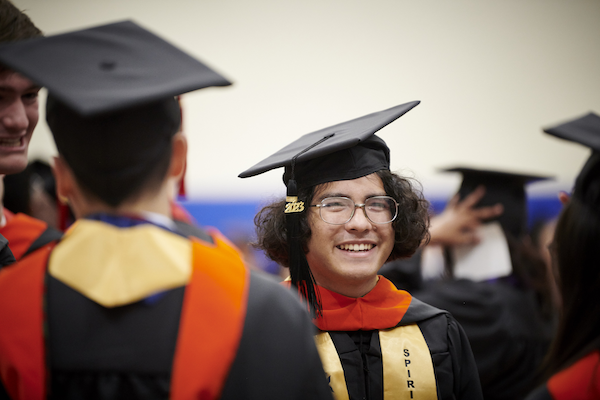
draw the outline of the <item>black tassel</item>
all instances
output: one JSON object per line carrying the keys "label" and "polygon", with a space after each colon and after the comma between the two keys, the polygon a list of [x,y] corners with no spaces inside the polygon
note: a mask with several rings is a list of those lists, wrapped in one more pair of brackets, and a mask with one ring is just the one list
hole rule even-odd
{"label": "black tassel", "polygon": [[302,298],[307,301],[310,313],[314,317],[322,316],[322,307],[318,290],[315,285],[315,281],[305,256],[300,235],[300,213],[305,211],[305,206],[303,202],[298,201],[296,181],[293,178],[288,181],[286,203],[286,221],[287,235],[289,247],[289,263],[291,282],[298,290]]}
{"label": "black tassel", "polygon": [[286,218],[287,237],[289,248],[289,263],[291,282],[298,290],[300,295],[307,303],[312,316],[317,318],[322,316],[322,306],[319,293],[312,273],[305,256],[300,235],[300,213],[305,211],[306,207],[303,202],[298,200],[298,193],[297,184],[295,178],[295,165],[298,157],[334,136],[335,132],[324,137],[307,147],[297,154],[291,159],[290,172],[290,178],[287,182],[287,192],[285,212]]}

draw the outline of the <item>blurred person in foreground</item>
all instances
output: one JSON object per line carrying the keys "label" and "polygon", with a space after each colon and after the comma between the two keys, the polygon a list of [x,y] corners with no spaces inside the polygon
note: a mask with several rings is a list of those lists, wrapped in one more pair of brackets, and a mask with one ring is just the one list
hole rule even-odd
{"label": "blurred person in foreground", "polygon": [[[39,117],[38,110],[38,94],[40,87],[22,75],[5,66],[0,63],[0,176],[0,192],[4,192],[2,176],[22,172],[26,167],[28,146]],[[0,215],[0,245],[2,249],[0,256],[0,266],[10,264],[27,252],[33,251],[41,245],[61,236],[56,232],[46,232],[48,226],[42,222],[26,216],[20,216],[17,220],[13,220],[14,215],[9,211],[2,208]],[[0,45],[18,41],[39,37],[43,34],[32,22],[28,16],[19,10],[8,0],[0,0]],[[10,241],[11,253],[6,243]],[[41,240],[35,243],[41,236]]]}
{"label": "blurred person in foreground", "polygon": [[291,280],[287,282],[307,302],[319,331],[315,339],[335,399],[383,399],[394,398],[453,399],[481,399],[481,389],[469,343],[460,326],[449,313],[421,302],[405,291],[397,290],[389,280],[377,274],[386,261],[411,256],[428,236],[428,203],[410,180],[390,171],[390,153],[385,141],[373,134],[416,106],[420,102],[414,101],[305,135],[240,175],[247,177],[285,166],[284,181],[287,187],[287,198],[264,207],[255,218],[258,244],[273,260],[290,269]]}
{"label": "blurred person in foreground", "polygon": [[521,399],[527,394],[552,338],[554,323],[551,297],[545,264],[528,239],[527,228],[527,207],[525,185],[546,178],[537,176],[501,171],[459,167],[444,170],[463,174],[463,179],[457,194],[460,199],[466,199],[485,186],[485,193],[477,200],[476,207],[487,207],[499,203],[503,210],[502,214],[484,221],[474,232],[478,239],[476,243],[448,245],[443,246],[443,272],[440,279],[427,282],[414,295],[421,300],[432,305],[449,311],[463,327],[471,345],[477,366],[485,399]]}
{"label": "blurred person in foreground", "polygon": [[554,238],[551,248],[554,269],[561,299],[561,310],[557,333],[545,363],[544,378],[545,383],[532,393],[526,400],[539,400],[552,399],[556,400],[571,399],[583,400],[600,399],[600,317],[600,246],[600,117],[593,112],[583,116],[544,130],[548,134],[589,147],[592,153],[576,179],[574,190],[564,207],[556,224]]}
{"label": "blurred person in foreground", "polygon": [[245,269],[239,253],[218,232],[195,231],[193,235],[182,234],[171,217],[172,182],[183,174],[188,145],[180,130],[181,117],[176,95],[211,86],[228,86],[230,82],[207,66],[131,21],[125,21],[11,45],[0,49],[0,61],[49,89],[46,114],[59,154],[54,165],[58,195],[67,199],[78,219],[58,244],[45,246],[0,272],[0,399],[192,399],[322,399],[330,396],[312,336],[313,328],[299,302],[283,288]]}

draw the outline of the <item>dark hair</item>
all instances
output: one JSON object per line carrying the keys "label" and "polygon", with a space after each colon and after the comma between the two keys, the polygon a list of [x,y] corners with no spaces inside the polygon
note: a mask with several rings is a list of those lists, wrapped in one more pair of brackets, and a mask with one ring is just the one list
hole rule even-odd
{"label": "dark hair", "polygon": [[[8,0],[0,0],[0,43],[5,43],[38,37],[42,36],[42,32],[35,26],[28,16],[18,9]],[[0,72],[8,69],[0,64]]]}
{"label": "dark hair", "polygon": [[113,179],[102,179],[103,184],[98,184],[98,177],[92,179],[88,176],[83,176],[74,171],[75,178],[84,193],[103,202],[112,207],[117,207],[127,201],[134,201],[138,199],[143,195],[147,193],[151,193],[159,188],[167,174],[171,159],[172,141],[164,141],[161,154],[149,165],[141,165],[134,171],[124,176],[116,177]]}
{"label": "dark hair", "polygon": [[46,117],[54,138],[58,151],[72,170],[76,180],[85,193],[113,207],[117,207],[126,201],[136,200],[142,195],[158,188],[167,174],[171,158],[172,138],[179,130],[181,119],[179,104],[174,98],[168,98],[99,115],[83,116],[49,94],[46,104],[47,108]]}
{"label": "dark hair", "polygon": [[591,350],[599,347],[600,327],[600,319],[596,316],[600,315],[600,261],[600,213],[577,198],[572,197],[561,213],[557,223],[553,242],[551,248],[553,255],[554,268],[557,273],[557,282],[562,298],[562,309],[556,335],[547,358],[545,368],[545,379],[563,369]]}
{"label": "dark hair", "polygon": [[[409,178],[405,178],[386,170],[376,172],[382,181],[386,194],[394,198],[399,204],[399,216],[392,222],[395,232],[395,243],[392,251],[387,261],[392,261],[399,258],[406,258],[412,256],[422,243],[429,241],[429,202],[425,200],[420,189]],[[265,251],[268,257],[284,267],[289,267],[289,249],[287,239],[287,232],[284,212],[286,201],[282,199],[268,205],[261,209],[254,219],[257,232],[257,240],[255,246]],[[302,244],[305,250],[311,234],[307,213],[303,212],[300,217],[300,233],[302,240]],[[316,186],[299,190],[299,199],[306,204],[311,204],[315,192]]]}
{"label": "dark hair", "polygon": [[523,236],[518,239],[504,229],[504,233],[507,240],[513,270],[513,274],[508,278],[516,287],[531,291],[535,296],[539,311],[542,318],[547,321],[551,321],[555,318],[556,310],[553,302],[552,293],[552,279],[547,266],[539,251],[533,243],[530,236]]}

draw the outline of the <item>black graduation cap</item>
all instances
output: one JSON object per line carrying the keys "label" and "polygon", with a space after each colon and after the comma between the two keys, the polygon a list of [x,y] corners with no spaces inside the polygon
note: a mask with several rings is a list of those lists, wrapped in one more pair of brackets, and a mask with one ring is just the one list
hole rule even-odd
{"label": "black graduation cap", "polygon": [[587,204],[597,207],[600,202],[600,116],[592,112],[583,116],[573,119],[553,127],[545,128],[544,132],[562,139],[578,143],[590,148],[592,152],[576,179],[573,196],[578,198]]}
{"label": "black graduation cap", "polygon": [[322,183],[340,180],[353,179],[364,176],[381,169],[389,169],[389,151],[384,141],[373,134],[378,131],[410,110],[421,102],[413,101],[335,125],[304,135],[298,139],[247,170],[238,175],[242,178],[251,177],[279,167],[285,167],[284,181],[287,185],[289,180],[294,178],[297,182],[299,188],[307,187]]}
{"label": "black graduation cap", "polygon": [[97,190],[110,191],[112,180],[125,180],[137,171],[151,168],[160,159],[174,134],[178,131],[181,121],[181,111],[175,96],[194,90],[212,86],[225,86],[231,84],[228,80],[201,62],[131,21],[124,21],[92,28],[0,46],[0,62],[48,89],[46,118],[55,140],[59,152],[66,160],[81,183],[94,193]]}
{"label": "black graduation cap", "polygon": [[527,219],[527,199],[525,186],[530,183],[550,178],[545,176],[515,173],[493,170],[477,169],[465,167],[444,168],[443,172],[457,172],[462,174],[463,178],[458,194],[461,199],[473,192],[476,188],[483,185],[485,189],[485,193],[482,199],[478,202],[477,206],[481,207],[494,205],[499,203],[503,205],[503,214],[491,220],[499,222],[505,231],[518,238],[526,233]]}
{"label": "black graduation cap", "polygon": [[375,133],[400,117],[420,103],[419,101],[413,101],[319,130],[305,135],[239,175],[242,178],[254,176],[279,167],[285,167],[283,179],[287,187],[286,226],[289,245],[290,275],[292,283],[298,288],[302,296],[308,301],[317,316],[321,313],[320,301],[314,287],[314,281],[299,238],[299,213],[305,209],[303,202],[297,198],[298,189],[334,181],[356,179],[381,170],[389,170],[390,160],[389,149],[383,140],[376,136]]}

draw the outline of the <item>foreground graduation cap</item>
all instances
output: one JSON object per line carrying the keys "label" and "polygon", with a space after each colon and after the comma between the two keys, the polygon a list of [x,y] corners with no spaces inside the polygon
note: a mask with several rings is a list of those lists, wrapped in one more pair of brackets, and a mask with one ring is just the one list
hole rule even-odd
{"label": "foreground graduation cap", "polygon": [[88,182],[87,187],[93,193],[99,188],[105,192],[111,190],[111,181],[126,180],[136,171],[150,168],[160,161],[181,123],[181,110],[174,96],[205,87],[231,85],[228,80],[204,64],[131,21],[124,21],[87,29],[0,46],[0,63],[22,74],[49,90],[46,117],[59,151],[81,182]]}
{"label": "foreground graduation cap", "polygon": [[15,45],[10,44],[0,47],[0,63],[24,75],[33,81],[47,88],[51,95],[83,116],[94,115],[164,98],[211,86],[226,86],[231,84],[228,80],[198,60],[185,53],[171,44],[131,21],[122,21],[87,29],[21,42]]}
{"label": "foreground graduation cap", "polygon": [[307,134],[240,174],[241,178],[254,176],[276,168],[285,167],[283,179],[287,187],[286,222],[287,234],[289,245],[290,273],[292,284],[296,286],[318,315],[321,311],[317,293],[314,288],[314,281],[297,234],[299,230],[299,220],[298,213],[304,211],[304,203],[298,200],[298,190],[327,182],[356,179],[381,170],[389,170],[390,162],[389,149],[383,140],[374,134],[418,105],[420,101],[413,101],[382,111],[370,114]]}
{"label": "foreground graduation cap", "polygon": [[465,197],[482,184],[486,189],[484,197],[478,202],[477,206],[491,206],[500,203],[503,205],[504,210],[501,215],[493,219],[499,222],[506,232],[511,233],[516,239],[526,233],[527,217],[527,200],[525,186],[530,183],[547,179],[550,177],[534,175],[514,173],[492,170],[478,169],[463,167],[455,167],[453,168],[446,168],[441,171],[446,172],[453,172],[462,173],[463,179],[458,194],[461,199]]}
{"label": "foreground graduation cap", "polygon": [[562,139],[578,143],[588,147],[593,151],[576,179],[573,196],[578,198],[585,203],[597,208],[600,203],[600,116],[592,112],[583,116],[573,119],[558,125],[544,129],[544,132]]}

